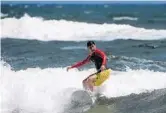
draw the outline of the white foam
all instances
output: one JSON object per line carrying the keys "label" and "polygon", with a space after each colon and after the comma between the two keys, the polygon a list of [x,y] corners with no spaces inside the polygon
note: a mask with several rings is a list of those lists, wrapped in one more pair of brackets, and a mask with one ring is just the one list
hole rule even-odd
{"label": "white foam", "polygon": [[[26,69],[28,70],[13,71],[8,65],[4,67],[4,63],[1,63],[1,68],[2,70],[0,78],[1,78],[0,86],[1,102],[1,108],[0,108],[3,113],[7,113],[10,111],[17,110],[17,111],[21,110],[25,113],[32,112],[38,112],[51,113],[55,112],[57,113],[61,113],[67,102],[68,97],[72,91],[68,91],[65,89],[76,88],[82,89],[82,80],[90,74],[96,71],[93,69],[81,71],[78,71],[74,69],[68,72],[67,72],[65,68],[50,68],[44,69],[36,68]],[[127,72],[121,72],[113,71],[109,80],[105,82],[105,89],[102,93],[108,97],[115,97],[127,95],[134,93],[138,94],[142,92],[149,91],[156,89],[166,88],[166,73],[162,72],[155,72],[147,70],[130,70]]]}
{"label": "white foam", "polygon": [[63,8],[63,6],[59,5],[57,5],[56,8]]}
{"label": "white foam", "polygon": [[6,14],[0,13],[0,17],[2,17],[0,18],[8,16],[8,14]]}
{"label": "white foam", "polygon": [[24,7],[25,9],[29,7],[29,5],[25,5]]}
{"label": "white foam", "polygon": [[63,50],[68,50],[79,49],[84,49],[84,50],[88,49],[84,46],[68,46],[60,48]]}
{"label": "white foam", "polygon": [[114,22],[115,21],[128,20],[137,21],[139,19],[135,17],[130,17],[124,16],[122,17],[113,17]]}
{"label": "white foam", "polygon": [[94,11],[85,10],[87,11],[84,11],[85,14],[90,14]]}
{"label": "white foam", "polygon": [[104,8],[108,8],[110,6],[108,5],[104,5]]}
{"label": "white foam", "polygon": [[91,23],[77,22],[62,20],[43,20],[43,18],[37,17],[30,17],[29,15],[25,14],[22,18],[18,19],[14,18],[6,18],[1,20],[2,31],[1,38],[7,38],[28,39],[35,39],[45,41],[53,40],[74,41],[96,40],[100,40],[105,41],[119,39],[126,39],[145,40],[152,40],[165,39],[166,37],[166,30],[147,29],[143,28],[139,28],[128,25],[107,24],[95,24]]}
{"label": "white foam", "polygon": [[113,77],[112,75],[108,81],[107,80],[106,86],[106,90],[104,91],[104,95],[108,96],[106,97],[110,97],[125,96],[134,93],[134,94],[138,94],[144,92],[150,92],[156,89],[159,89],[166,88],[166,73],[162,72],[156,72],[148,70],[130,70],[130,69],[126,72],[116,72],[116,71],[112,73]]}

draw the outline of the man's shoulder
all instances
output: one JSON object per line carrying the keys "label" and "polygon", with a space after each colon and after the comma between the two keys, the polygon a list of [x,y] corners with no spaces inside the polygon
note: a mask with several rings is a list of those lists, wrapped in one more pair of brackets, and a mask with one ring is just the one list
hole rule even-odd
{"label": "man's shoulder", "polygon": [[104,51],[98,48],[97,47],[95,51],[98,52],[102,52]]}

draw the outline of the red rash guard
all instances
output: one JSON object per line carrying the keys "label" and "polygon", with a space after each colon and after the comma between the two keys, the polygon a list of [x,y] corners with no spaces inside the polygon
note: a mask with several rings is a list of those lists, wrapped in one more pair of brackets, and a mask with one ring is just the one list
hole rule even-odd
{"label": "red rash guard", "polygon": [[80,62],[78,62],[71,67],[73,68],[78,67],[83,65],[89,62],[90,61],[94,62],[97,70],[100,70],[101,66],[104,65],[106,66],[106,60],[107,58],[104,52],[98,49],[96,49],[91,55],[87,55],[89,56],[84,60]]}

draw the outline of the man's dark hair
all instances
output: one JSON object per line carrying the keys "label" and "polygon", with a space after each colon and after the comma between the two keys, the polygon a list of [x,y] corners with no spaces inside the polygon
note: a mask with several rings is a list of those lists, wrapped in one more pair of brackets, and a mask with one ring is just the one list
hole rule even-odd
{"label": "man's dark hair", "polygon": [[95,45],[94,41],[88,41],[87,43],[87,47],[88,47],[94,44]]}

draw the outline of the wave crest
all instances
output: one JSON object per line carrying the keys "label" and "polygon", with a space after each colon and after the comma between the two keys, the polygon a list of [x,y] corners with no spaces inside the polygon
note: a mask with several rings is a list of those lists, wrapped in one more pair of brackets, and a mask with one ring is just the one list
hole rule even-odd
{"label": "wave crest", "polygon": [[166,30],[147,29],[143,28],[139,28],[128,25],[107,24],[99,24],[87,23],[70,21],[62,20],[44,20],[43,18],[39,17],[30,17],[29,15],[25,14],[22,18],[18,19],[14,18],[6,18],[1,20],[2,30],[1,38],[10,38],[27,39],[31,40],[32,39],[46,41],[52,40],[75,41],[97,40],[107,41],[119,39],[125,39],[144,40],[152,40],[165,39],[166,37]]}
{"label": "wave crest", "polygon": [[137,21],[139,19],[135,17],[129,17],[125,16],[123,17],[113,17],[113,20],[116,21],[126,20]]}

